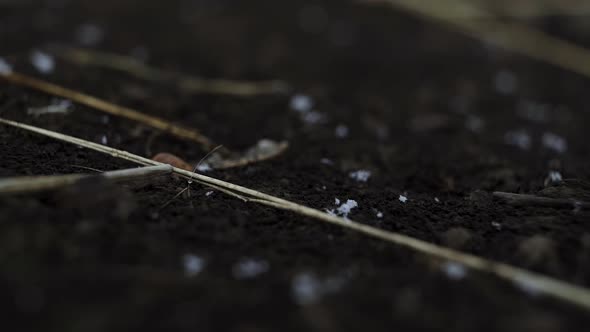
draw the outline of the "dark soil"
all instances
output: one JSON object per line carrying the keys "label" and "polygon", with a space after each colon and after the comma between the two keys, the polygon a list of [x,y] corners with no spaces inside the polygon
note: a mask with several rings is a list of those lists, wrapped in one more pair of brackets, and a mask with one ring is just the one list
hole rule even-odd
{"label": "dark soil", "polygon": [[[194,128],[232,149],[244,149],[263,138],[289,141],[291,147],[278,159],[237,169],[210,172],[212,176],[320,209],[334,208],[334,199],[358,201],[350,219],[546,274],[582,286],[590,286],[590,212],[581,210],[510,206],[491,198],[489,192],[547,193],[543,182],[552,169],[571,181],[552,188],[553,195],[581,199],[588,195],[584,185],[590,178],[589,147],[585,128],[590,118],[585,101],[588,79],[481,43],[391,8],[340,3],[196,1],[10,1],[0,3],[0,55],[17,70]],[[459,280],[451,279],[435,261],[407,250],[287,212],[247,203],[198,186],[160,211],[160,207],[187,184],[183,180],[164,177],[120,185],[91,180],[49,193],[0,197],[0,304],[5,327],[67,331],[152,329],[258,331],[316,330],[321,331],[451,330],[578,331],[590,321],[585,311],[472,271]],[[122,54],[147,53],[151,65],[203,77],[247,79],[282,79],[291,83],[295,93],[311,96],[324,121],[310,125],[288,106],[292,95],[247,98],[207,95],[188,95],[165,85],[145,82],[111,70],[81,67],[57,60],[55,72],[43,76],[30,65],[29,53],[53,43],[76,45],[76,32],[81,24],[96,24],[105,34],[96,49]],[[0,116],[95,141],[144,156],[167,151],[195,161],[207,153],[197,146],[77,104],[69,115],[28,116],[27,108],[48,105],[55,98],[0,81]],[[108,171],[134,166],[126,162],[10,127],[0,126],[0,177],[88,172],[79,165]],[[313,276],[326,290],[303,304],[293,293],[301,275]],[[232,270],[245,258],[265,262],[268,271],[252,278],[239,278]],[[550,105],[543,121],[533,121],[520,111],[528,101]],[[187,254],[204,259],[204,269],[195,276],[187,276],[182,263]],[[518,79],[514,91],[504,94],[494,84],[504,70]],[[546,132],[566,138],[567,150],[560,153],[542,144]],[[507,133],[523,130],[531,137],[529,149],[507,144]],[[569,36],[559,18],[534,23],[557,35]],[[349,178],[349,171],[370,170],[372,175],[366,184]],[[347,126],[349,135],[341,138],[334,133],[339,124]],[[579,31],[573,40],[589,39]],[[410,199],[404,204],[397,199],[402,194]]]}

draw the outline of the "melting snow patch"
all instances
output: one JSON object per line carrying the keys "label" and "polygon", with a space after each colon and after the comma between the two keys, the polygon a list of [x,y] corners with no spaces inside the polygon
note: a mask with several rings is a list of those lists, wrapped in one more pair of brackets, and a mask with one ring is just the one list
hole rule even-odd
{"label": "melting snow patch", "polygon": [[312,98],[306,95],[301,94],[297,94],[292,97],[290,101],[290,107],[294,110],[301,113],[306,113],[311,111],[313,107],[313,102]]}
{"label": "melting snow patch", "polygon": [[371,175],[371,172],[367,170],[359,170],[357,171],[356,171],[349,173],[349,177],[359,182],[367,182]]}
{"label": "melting snow patch", "polygon": [[448,262],[443,265],[442,269],[449,279],[454,280],[460,280],[464,278],[466,276],[467,272],[466,268],[461,264],[453,262]]}
{"label": "melting snow patch", "polygon": [[8,74],[12,73],[12,66],[2,58],[0,56],[0,74]]}
{"label": "melting snow patch", "polygon": [[552,133],[547,132],[543,134],[542,139],[542,144],[547,148],[559,153],[564,153],[567,149],[567,141],[562,137]]}
{"label": "melting snow patch", "polygon": [[408,199],[407,197],[403,195],[399,195],[398,200],[402,203],[406,203]]}
{"label": "melting snow patch", "polygon": [[532,143],[531,138],[527,132],[523,130],[516,131],[512,131],[508,132],[504,135],[504,140],[507,144],[515,146],[520,148],[524,150],[530,150]]}
{"label": "melting snow patch", "polygon": [[233,274],[236,279],[250,279],[255,277],[268,271],[269,269],[269,263],[265,260],[249,258],[241,260],[234,265],[232,271]]}
{"label": "melting snow patch", "polygon": [[86,46],[91,46],[96,45],[102,41],[104,33],[103,33],[102,29],[97,26],[93,24],[83,24],[77,28],[76,33],[76,38],[79,43]]}
{"label": "melting snow patch", "polygon": [[183,265],[185,274],[187,277],[191,277],[195,276],[201,272],[203,270],[204,266],[204,260],[201,258],[195,255],[191,254],[187,254],[183,256]]}
{"label": "melting snow patch", "polygon": [[41,73],[45,74],[49,74],[53,72],[55,67],[55,62],[54,58],[50,55],[41,51],[36,50],[31,53],[30,59],[33,66]]}
{"label": "melting snow patch", "polygon": [[348,199],[345,204],[344,202],[341,206],[340,201],[337,197],[335,200],[335,205],[338,206],[336,210],[332,209],[326,209],[326,212],[332,215],[335,215],[340,216],[346,219],[353,208],[354,208],[358,207],[358,203],[354,200]]}
{"label": "melting snow patch", "polygon": [[500,93],[505,95],[509,95],[514,93],[518,87],[518,80],[514,74],[510,71],[506,70],[502,70],[497,73],[494,80],[496,90]]}
{"label": "melting snow patch", "polygon": [[348,137],[349,133],[349,128],[345,125],[339,124],[335,129],[335,136],[339,138],[344,138]]}

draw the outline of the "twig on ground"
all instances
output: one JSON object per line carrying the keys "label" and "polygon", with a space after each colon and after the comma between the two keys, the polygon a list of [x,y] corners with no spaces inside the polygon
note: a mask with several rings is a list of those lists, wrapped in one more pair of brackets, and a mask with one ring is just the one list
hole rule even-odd
{"label": "twig on ground", "polygon": [[160,175],[172,173],[172,167],[168,165],[158,165],[156,166],[151,166],[128,169],[104,172],[97,175],[81,174],[56,175],[52,176],[30,176],[10,178],[0,178],[0,194],[10,194],[36,192],[49,190],[58,188],[73,184],[84,178],[93,176],[115,181],[121,181]]}
{"label": "twig on ground", "polygon": [[208,79],[188,76],[148,66],[142,62],[131,57],[79,48],[62,46],[53,46],[51,49],[52,53],[65,60],[79,65],[100,67],[120,71],[151,82],[171,83],[176,85],[180,89],[189,93],[199,93],[220,94],[247,97],[259,95],[274,94],[281,94],[289,92],[289,87],[287,83],[279,80],[263,81],[244,81],[220,79]]}
{"label": "twig on ground", "polygon": [[[590,51],[585,48],[517,22],[503,22],[495,20],[476,20],[456,19],[452,18],[452,13],[455,7],[439,1],[434,5],[430,2],[407,0],[373,0],[369,3],[386,3],[395,7],[449,26],[465,34],[480,40],[506,49],[562,68],[585,76],[590,77]],[[478,12],[485,13],[484,9],[478,8]]]}
{"label": "twig on ground", "polygon": [[[107,113],[134,121],[167,133],[177,137],[198,143],[204,151],[209,151],[219,144],[214,143],[197,130],[177,125],[154,116],[144,114],[132,109],[117,105],[95,97],[48,82],[22,74],[14,72],[0,74],[0,78],[12,83],[71,100],[78,103],[98,110]],[[262,139],[254,146],[242,153],[232,151],[228,149],[221,149],[209,163],[210,167],[221,169],[238,167],[275,158],[284,152],[288,147],[288,143]]]}
{"label": "twig on ground", "polygon": [[[333,215],[244,187],[196,173],[176,168],[173,168],[173,172],[182,175],[206,186],[217,189],[221,188],[233,196],[241,197],[247,201],[294,212],[301,215],[332,224],[401,246],[432,257],[437,259],[454,261],[474,270],[491,274],[516,284],[532,287],[541,294],[555,298],[581,307],[590,311],[590,290],[582,287],[502,263],[496,262],[436,245],[401,234],[387,231]],[[0,123],[12,126],[74,144],[117,157],[144,165],[159,165],[160,163],[123,151],[44,129],[0,118]]]}
{"label": "twig on ground", "polygon": [[573,199],[554,198],[525,194],[520,194],[504,192],[493,192],[493,196],[498,198],[508,203],[509,204],[523,206],[540,206],[558,208],[571,208],[586,209],[590,208],[590,202],[586,202]]}

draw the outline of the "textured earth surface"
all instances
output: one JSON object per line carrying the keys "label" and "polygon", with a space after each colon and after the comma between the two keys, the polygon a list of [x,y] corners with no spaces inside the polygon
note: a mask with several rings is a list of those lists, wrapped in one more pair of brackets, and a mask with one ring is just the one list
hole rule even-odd
{"label": "textured earth surface", "polygon": [[[588,78],[481,43],[435,24],[385,6],[327,2],[109,1],[0,1],[0,57],[16,71],[56,83],[193,128],[232,149],[245,149],[263,138],[289,141],[289,149],[276,159],[239,168],[208,172],[211,176],[323,210],[336,209],[335,200],[358,202],[348,216],[356,221],[534,271],[581,286],[590,286],[590,214],[585,210],[509,206],[490,197],[492,190],[588,200],[590,173],[586,127],[590,117],[585,100]],[[276,331],[358,331],[446,329],[451,330],[577,331],[590,322],[586,311],[498,279],[304,217],[241,201],[199,185],[162,208],[187,182],[178,178],[160,177],[117,185],[93,179],[49,193],[0,196],[0,300],[5,325],[64,331],[153,328],[187,330]],[[190,161],[197,161],[208,152],[193,144],[75,103],[68,113],[32,115],[29,110],[57,103],[55,97],[0,81],[0,117],[46,128],[149,157],[159,152],[170,152]],[[109,69],[76,65],[55,57],[49,71],[31,56],[58,44],[83,47],[129,56],[163,69],[200,77],[251,80],[281,79],[293,87],[289,93],[251,97],[188,93],[164,83],[149,82]],[[2,125],[0,129],[0,177],[78,173],[133,167],[127,162]],[[539,29],[583,45],[589,35],[562,16],[527,21]]]}

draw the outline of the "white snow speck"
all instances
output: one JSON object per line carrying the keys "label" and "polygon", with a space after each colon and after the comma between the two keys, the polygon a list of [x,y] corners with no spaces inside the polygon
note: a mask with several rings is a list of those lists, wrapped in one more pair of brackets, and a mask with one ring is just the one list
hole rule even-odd
{"label": "white snow speck", "polygon": [[340,124],[335,129],[335,136],[339,138],[344,138],[348,137],[349,133],[349,129],[346,125]]}
{"label": "white snow speck", "polygon": [[549,111],[551,110],[551,105],[547,104],[525,99],[520,101],[517,107],[517,115],[523,118],[531,121],[540,123],[542,122],[546,122],[549,115]]}
{"label": "white snow speck", "polygon": [[37,116],[48,114],[66,114],[70,111],[73,104],[70,100],[58,99],[52,101],[52,104],[43,107],[31,108],[27,108],[27,114]]}
{"label": "white snow speck", "polygon": [[316,111],[311,111],[303,113],[301,118],[303,122],[310,124],[316,124],[322,122],[325,116],[321,113]]}
{"label": "white snow speck", "polygon": [[567,141],[562,137],[552,133],[548,132],[543,134],[542,139],[542,144],[547,148],[559,153],[564,153],[567,149]]}
{"label": "white snow speck", "polygon": [[332,165],[334,164],[333,161],[327,158],[323,158],[320,160],[320,164],[321,163],[325,165]]}
{"label": "white snow speck", "polygon": [[454,262],[448,262],[443,265],[442,269],[449,279],[454,280],[460,280],[464,278],[466,276],[467,272],[466,268],[461,264]]}
{"label": "white snow speck", "polygon": [[484,125],[484,121],[478,116],[473,115],[469,115],[466,120],[465,123],[466,128],[474,132],[479,132],[483,129]]}
{"label": "white snow speck", "polygon": [[527,132],[523,130],[519,130],[517,131],[513,131],[507,132],[504,136],[504,140],[506,144],[512,145],[520,148],[524,150],[528,150],[531,148],[532,142],[531,138]]}
{"label": "white snow speck", "polygon": [[436,203],[440,203],[440,201],[438,197],[435,197],[434,199]]}
{"label": "white snow speck", "polygon": [[207,191],[205,194],[206,197],[208,197],[212,195],[214,191]]}
{"label": "white snow speck", "polygon": [[92,24],[83,24],[77,28],[75,33],[76,35],[76,40],[81,44],[87,46],[93,46],[98,44],[102,41],[104,33],[102,29],[96,25]]}
{"label": "white snow speck", "polygon": [[295,301],[300,305],[306,305],[316,303],[321,297],[320,291],[321,287],[320,282],[315,276],[309,273],[300,273],[294,277],[291,284],[292,292]]}
{"label": "white snow speck", "polygon": [[232,269],[233,276],[237,279],[250,279],[255,277],[268,271],[270,267],[268,262],[264,260],[251,258],[246,258],[241,260],[234,265]]}
{"label": "white snow speck", "polygon": [[383,217],[383,213],[379,211],[378,211],[376,215],[377,218],[382,218]]}
{"label": "white snow speck", "polygon": [[507,95],[511,95],[517,90],[518,86],[518,80],[516,76],[512,72],[508,70],[500,70],[496,75],[494,80],[494,84],[497,91],[502,94]]}
{"label": "white snow speck", "polygon": [[403,195],[399,195],[398,200],[403,203],[406,203],[408,199],[407,197]]}
{"label": "white snow speck", "polygon": [[337,206],[336,210],[332,209],[326,209],[326,213],[333,215],[340,216],[346,219],[348,218],[348,214],[350,213],[352,209],[358,207],[358,203],[354,200],[349,199],[344,203],[339,206],[340,202],[340,201],[337,197],[335,200],[335,205]]}
{"label": "white snow speck", "polygon": [[2,58],[0,56],[0,74],[8,74],[12,73],[12,66]]}
{"label": "white snow speck", "polygon": [[556,171],[550,171],[548,174],[548,175],[544,182],[544,185],[547,186],[555,184],[560,184],[558,183],[562,182],[563,178],[560,172]]}
{"label": "white snow speck", "polygon": [[212,170],[211,166],[207,163],[203,162],[196,168],[199,172],[207,172]]}
{"label": "white snow speck", "polygon": [[203,270],[204,266],[204,260],[198,256],[191,254],[185,254],[183,257],[183,264],[185,275],[185,276],[190,277],[196,276],[198,274]]}
{"label": "white snow speck", "polygon": [[301,113],[306,113],[311,111],[313,107],[313,102],[312,98],[306,95],[301,94],[297,94],[292,97],[290,101],[290,107],[291,109]]}
{"label": "white snow speck", "polygon": [[292,295],[296,303],[300,305],[307,305],[317,303],[323,296],[335,293],[341,290],[344,286],[353,276],[355,270],[348,270],[339,275],[322,279],[312,273],[306,272],[299,273],[292,279],[291,286]]}
{"label": "white snow speck", "polygon": [[491,225],[498,230],[501,230],[502,226],[499,222],[494,222],[496,221],[492,222],[491,221]]}
{"label": "white snow speck", "polygon": [[102,135],[101,138],[101,144],[106,145],[108,144],[108,140],[106,135]]}
{"label": "white snow speck", "polygon": [[32,65],[41,73],[45,74],[49,74],[53,72],[55,67],[55,62],[54,57],[44,52],[36,50],[31,53],[30,58]]}
{"label": "white snow speck", "polygon": [[349,173],[349,177],[359,182],[367,182],[371,175],[371,171],[365,170],[356,170],[358,171],[351,172]]}

